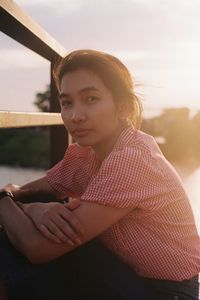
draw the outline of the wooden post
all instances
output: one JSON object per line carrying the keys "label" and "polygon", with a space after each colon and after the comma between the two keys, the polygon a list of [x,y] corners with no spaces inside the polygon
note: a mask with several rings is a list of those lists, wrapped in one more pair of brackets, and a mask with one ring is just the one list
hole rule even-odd
{"label": "wooden post", "polygon": [[[59,126],[55,125],[57,126],[51,126],[50,129],[50,166],[52,166],[60,160],[61,160],[65,152],[66,148],[68,144],[68,135],[66,130],[63,125]],[[59,112],[60,110],[58,99],[58,95],[56,87],[53,79],[52,72],[54,64],[52,62],[51,64],[51,81],[50,90],[51,94],[50,103],[50,111],[53,112]]]}
{"label": "wooden post", "polygon": [[[54,63],[56,59],[63,56],[66,51],[63,47],[59,44],[39,25],[23,10],[12,0],[0,0],[0,30],[7,35],[26,47],[27,47],[44,58],[51,62],[51,72]],[[63,125],[52,125],[50,128],[50,166],[54,165],[57,162],[62,158],[68,143],[68,136],[65,130]],[[50,90],[51,92],[50,109],[51,112],[59,112],[59,105],[57,99],[57,95],[56,88],[52,76],[52,71],[51,74],[51,79]],[[17,120],[17,126],[26,126],[30,125],[30,117],[29,117],[27,122],[24,121],[22,125]],[[37,125],[42,121],[38,121],[34,124]],[[34,125],[33,122],[31,122],[31,125]],[[3,123],[2,126],[6,126]],[[5,123],[8,124],[9,122]],[[0,125],[1,128],[1,122]]]}

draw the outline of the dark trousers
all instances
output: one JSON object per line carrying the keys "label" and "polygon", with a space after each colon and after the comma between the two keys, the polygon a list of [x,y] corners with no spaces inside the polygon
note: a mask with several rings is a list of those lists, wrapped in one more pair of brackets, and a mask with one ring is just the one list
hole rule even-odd
{"label": "dark trousers", "polygon": [[4,232],[0,234],[0,281],[5,288],[6,300],[77,300],[81,299],[94,300],[157,300],[155,299],[164,300],[197,300],[198,287],[196,280],[189,281],[189,285],[186,281],[185,286],[180,283],[168,281],[151,280],[139,277],[127,265],[123,263],[97,240],[92,241],[74,251],[55,260],[47,264],[34,265],[29,262],[25,257],[15,250],[8,240]]}
{"label": "dark trousers", "polygon": [[180,282],[167,280],[157,280],[147,279],[150,284],[154,289],[156,298],[154,299],[171,300],[196,300],[200,299],[199,290],[199,288],[198,275],[193,278],[189,280],[185,280]]}

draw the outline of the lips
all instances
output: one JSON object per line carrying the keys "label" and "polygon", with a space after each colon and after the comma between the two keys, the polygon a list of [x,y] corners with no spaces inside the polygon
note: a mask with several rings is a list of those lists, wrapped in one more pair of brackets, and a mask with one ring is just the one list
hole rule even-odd
{"label": "lips", "polygon": [[90,131],[89,129],[79,128],[74,130],[73,130],[72,134],[76,136],[77,137],[83,137],[87,135]]}

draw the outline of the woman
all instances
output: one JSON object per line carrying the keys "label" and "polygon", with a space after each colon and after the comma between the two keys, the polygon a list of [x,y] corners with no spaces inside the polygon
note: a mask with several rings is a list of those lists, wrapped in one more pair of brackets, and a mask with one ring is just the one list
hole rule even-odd
{"label": "woman", "polygon": [[[6,230],[11,243],[34,263],[41,263],[48,262],[74,249],[98,236],[105,246],[130,267],[137,275],[134,280],[139,280],[143,290],[149,287],[154,295],[154,299],[198,299],[198,274],[200,270],[200,242],[190,205],[182,183],[172,167],[163,156],[153,138],[138,130],[141,119],[141,106],[139,100],[135,94],[132,80],[128,70],[118,59],[108,54],[91,50],[79,50],[71,53],[64,58],[54,72],[55,79],[58,87],[62,118],[65,126],[76,142],[68,148],[62,161],[48,171],[46,176],[13,192],[17,200],[23,193],[34,194],[40,193],[51,194],[62,199],[68,196],[80,200],[80,204],[73,211],[69,210],[68,204],[43,203],[19,204],[21,211],[8,197],[0,202],[0,221]],[[15,224],[8,220],[8,214],[14,214]],[[39,231],[34,228],[32,220]],[[33,237],[29,241],[28,236]]]}

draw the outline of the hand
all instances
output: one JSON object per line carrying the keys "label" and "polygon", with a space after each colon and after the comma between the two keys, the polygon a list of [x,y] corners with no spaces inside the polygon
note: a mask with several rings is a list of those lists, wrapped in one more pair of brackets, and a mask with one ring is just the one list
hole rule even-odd
{"label": "hand", "polygon": [[80,237],[82,236],[84,232],[82,227],[79,221],[72,210],[76,208],[80,205],[80,200],[77,198],[72,198],[68,203],[64,204],[57,203],[53,202],[49,203],[31,203],[27,204],[17,203],[22,210],[31,218],[35,225],[38,230],[48,239],[55,242],[60,243],[64,242],[70,244],[68,245],[73,246],[76,244],[80,245],[81,243]]}
{"label": "hand", "polygon": [[20,186],[13,184],[8,184],[2,188],[7,191],[12,192],[13,195],[19,191],[20,190]]}

